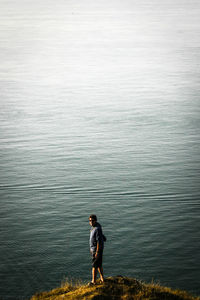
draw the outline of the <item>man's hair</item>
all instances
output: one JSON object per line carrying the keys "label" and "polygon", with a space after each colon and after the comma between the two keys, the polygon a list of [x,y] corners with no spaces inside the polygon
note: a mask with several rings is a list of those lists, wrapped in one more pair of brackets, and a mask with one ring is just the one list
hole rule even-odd
{"label": "man's hair", "polygon": [[91,217],[90,218],[95,221],[97,221],[97,216],[93,214],[89,216]]}

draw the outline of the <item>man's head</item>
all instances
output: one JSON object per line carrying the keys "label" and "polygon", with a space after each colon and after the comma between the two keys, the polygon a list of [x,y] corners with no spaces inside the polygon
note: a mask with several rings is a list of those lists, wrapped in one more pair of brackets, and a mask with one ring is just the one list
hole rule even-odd
{"label": "man's head", "polygon": [[91,226],[94,226],[96,224],[97,220],[97,216],[93,214],[91,216],[90,214],[89,221]]}

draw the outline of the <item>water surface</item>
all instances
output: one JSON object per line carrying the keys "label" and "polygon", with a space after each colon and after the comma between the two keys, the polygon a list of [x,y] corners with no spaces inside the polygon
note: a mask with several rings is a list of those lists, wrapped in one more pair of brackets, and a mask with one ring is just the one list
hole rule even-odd
{"label": "water surface", "polygon": [[153,278],[162,284],[200,294],[199,283],[199,228],[200,193],[199,188],[199,130],[200,126],[199,89],[199,34],[200,24],[199,20],[200,6],[198,1],[129,1],[60,1],[9,1],[0,2],[0,88],[1,92],[0,111],[1,140],[0,155],[1,174],[0,189],[1,200],[0,299],[26,299],[36,292],[55,288],[66,277],[90,281],[90,260],[88,248],[89,228],[88,219],[89,213],[96,213],[107,237],[104,260],[105,276],[123,275],[149,281]]}

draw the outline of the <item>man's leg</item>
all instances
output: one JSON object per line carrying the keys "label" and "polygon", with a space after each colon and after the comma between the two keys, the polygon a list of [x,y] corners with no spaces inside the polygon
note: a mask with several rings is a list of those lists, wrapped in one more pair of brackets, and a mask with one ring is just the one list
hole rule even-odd
{"label": "man's leg", "polygon": [[97,268],[94,268],[93,266],[92,271],[92,283],[96,284],[94,283],[96,283],[97,272]]}
{"label": "man's leg", "polygon": [[103,267],[102,266],[98,268],[98,273],[99,271],[101,281],[104,282],[103,269]]}

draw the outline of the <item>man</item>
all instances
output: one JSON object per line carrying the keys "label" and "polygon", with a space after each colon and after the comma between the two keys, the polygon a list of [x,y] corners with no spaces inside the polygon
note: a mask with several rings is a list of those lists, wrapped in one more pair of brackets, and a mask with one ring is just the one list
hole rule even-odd
{"label": "man", "polygon": [[96,215],[90,215],[89,220],[91,228],[90,233],[90,251],[92,255],[92,280],[90,284],[96,284],[97,270],[98,270],[102,284],[104,281],[103,270],[102,266],[102,262],[104,243],[104,237],[102,231],[101,225],[97,222],[97,218]]}

